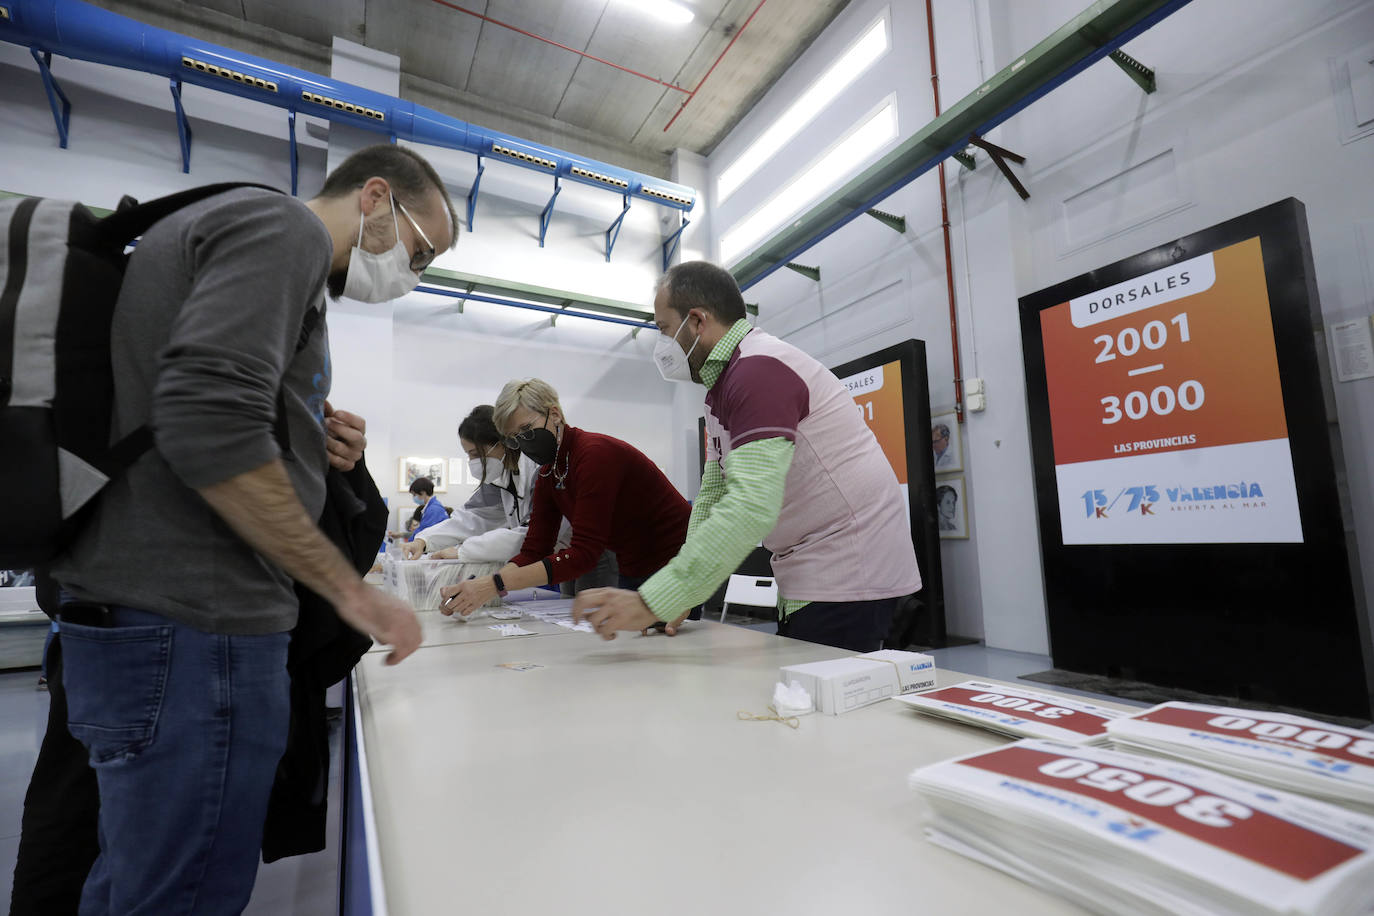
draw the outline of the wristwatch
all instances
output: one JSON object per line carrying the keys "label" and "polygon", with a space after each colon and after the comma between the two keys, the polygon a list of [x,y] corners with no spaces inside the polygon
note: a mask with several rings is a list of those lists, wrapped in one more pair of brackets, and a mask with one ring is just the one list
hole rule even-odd
{"label": "wristwatch", "polygon": [[499,573],[494,573],[492,576],[495,587],[499,596],[505,598],[508,594],[504,581]]}

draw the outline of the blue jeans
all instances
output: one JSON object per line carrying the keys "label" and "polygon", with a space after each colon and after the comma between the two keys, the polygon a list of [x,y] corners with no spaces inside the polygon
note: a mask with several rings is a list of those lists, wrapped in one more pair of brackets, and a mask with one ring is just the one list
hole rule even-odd
{"label": "blue jeans", "polygon": [[247,904],[255,881],[269,794],[286,742],[289,720],[288,633],[254,636],[228,636],[205,633],[150,612],[111,606],[107,626],[85,626],[63,620],[60,624],[70,733],[87,747],[99,786],[99,855],[83,888],[81,916],[101,914],[239,914]]}

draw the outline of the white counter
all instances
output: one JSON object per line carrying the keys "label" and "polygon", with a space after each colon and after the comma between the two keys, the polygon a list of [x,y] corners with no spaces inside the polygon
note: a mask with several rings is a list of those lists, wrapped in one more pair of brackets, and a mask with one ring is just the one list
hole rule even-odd
{"label": "white counter", "polygon": [[[916,766],[1005,742],[989,733],[920,716],[890,701],[837,717],[806,715],[796,731],[776,722],[739,722],[736,711],[764,712],[780,665],[844,656],[844,651],[709,622],[692,624],[678,637],[623,635],[612,642],[550,625],[539,635],[503,639],[485,626],[427,622],[431,642],[398,667],[384,667],[381,654],[369,654],[357,668],[357,693],[384,892],[391,916],[448,913],[499,914],[954,914],[1079,912],[1069,904],[926,842],[921,829],[922,806],[905,782]],[[543,667],[522,671],[497,667],[504,662],[531,662]],[[941,670],[940,685],[965,679]]]}

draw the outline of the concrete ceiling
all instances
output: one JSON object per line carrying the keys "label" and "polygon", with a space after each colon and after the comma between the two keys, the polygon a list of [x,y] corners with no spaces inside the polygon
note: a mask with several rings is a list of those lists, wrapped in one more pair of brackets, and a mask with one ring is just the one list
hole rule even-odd
{"label": "concrete ceiling", "polygon": [[[451,6],[434,0],[139,0],[126,2],[97,1],[99,5],[268,58],[285,46],[306,60],[326,59],[334,35],[400,56],[403,96],[476,123],[604,158],[610,150],[623,149],[622,164],[641,168],[652,162],[660,174],[673,148],[708,154],[849,0],[726,0],[677,0],[695,14],[687,25],[670,25],[645,12],[641,0],[450,0]],[[653,78],[636,76],[451,7],[462,8]],[[699,91],[668,129],[664,130],[689,95],[662,83]],[[702,80],[753,12],[753,18],[707,79]]]}

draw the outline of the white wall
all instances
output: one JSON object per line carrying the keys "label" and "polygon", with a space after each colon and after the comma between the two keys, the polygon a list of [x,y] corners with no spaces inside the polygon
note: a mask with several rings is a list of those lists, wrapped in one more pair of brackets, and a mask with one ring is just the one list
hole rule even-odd
{"label": "white wall", "polygon": [[[552,327],[548,315],[471,301],[460,315],[453,300],[416,293],[388,306],[344,301],[330,303],[329,322],[333,363],[332,404],[364,415],[369,423],[368,462],[383,494],[406,506],[410,498],[397,489],[397,458],[406,455],[464,456],[456,439],[456,424],[474,405],[491,402],[505,381],[518,377],[541,376],[558,388],[573,424],[627,439],[665,468],[684,491],[697,462],[673,451],[673,389],[659,378],[650,359],[653,333],[632,337],[630,327],[564,316]],[[290,188],[285,111],[194,87],[185,86],[184,101],[194,134],[190,175],[182,175],[175,121],[165,79],[58,58],[53,69],[73,104],[69,150],[61,150],[36,66],[25,49],[0,42],[0,142],[6,164],[0,190],[67,198],[112,208],[126,192],[143,199],[213,181],[252,180]],[[620,196],[569,183],[562,188],[543,249],[538,244],[539,214],[553,189],[551,180],[507,164],[489,161],[481,185],[473,233],[464,226],[457,249],[440,257],[438,266],[476,274],[651,305],[653,284],[661,272],[660,240],[667,220],[676,226],[677,212],[636,200],[626,218],[610,263],[605,260],[604,232],[621,210]],[[330,130],[324,122],[300,118],[300,195],[308,199],[323,183],[327,162],[376,134]],[[417,146],[443,176],[462,219],[476,161],[469,154]],[[386,81],[387,60],[341,42],[340,74],[354,82]],[[459,487],[443,500],[461,503],[467,489]]]}
{"label": "white wall", "polygon": [[[1374,8],[1365,0],[1196,0],[1125,48],[1158,72],[1159,91],[1148,97],[1109,61],[1102,61],[999,127],[991,139],[1028,157],[1020,172],[1032,195],[1024,204],[982,154],[977,171],[948,167],[963,375],[987,380],[988,410],[969,416],[964,433],[972,540],[944,543],[943,555],[950,630],[1005,648],[1046,652],[1047,643],[1027,427],[1017,297],[1287,196],[1306,202],[1323,313],[1328,322],[1374,311],[1374,154],[1374,141],[1348,126],[1333,62],[1374,44]],[[933,172],[896,193],[879,207],[908,217],[908,235],[900,237],[871,220],[856,221],[797,258],[823,268],[820,285],[781,270],[745,293],[761,305],[760,324],[833,365],[912,335],[927,340],[933,408],[947,407],[953,399],[937,190]],[[895,48],[814,122],[807,137],[712,214],[715,238],[790,178],[795,168],[895,87],[903,138],[932,117],[923,4],[855,0],[707,160],[714,177],[883,9],[891,9]],[[1080,0],[938,0],[935,4],[942,100],[946,109],[1081,10]],[[1335,395],[1364,570],[1374,568],[1374,379],[1337,385]],[[1374,575],[1365,575],[1365,590],[1374,606]]]}

